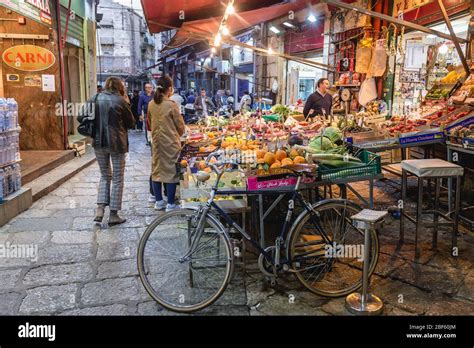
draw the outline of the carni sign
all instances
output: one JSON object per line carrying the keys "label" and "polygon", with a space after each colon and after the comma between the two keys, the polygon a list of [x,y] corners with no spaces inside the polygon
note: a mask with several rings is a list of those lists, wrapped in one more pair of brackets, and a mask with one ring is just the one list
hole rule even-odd
{"label": "carni sign", "polygon": [[41,71],[50,68],[55,62],[56,58],[52,52],[42,47],[31,45],[17,45],[9,48],[3,52],[2,59],[6,65],[18,70],[27,71]]}

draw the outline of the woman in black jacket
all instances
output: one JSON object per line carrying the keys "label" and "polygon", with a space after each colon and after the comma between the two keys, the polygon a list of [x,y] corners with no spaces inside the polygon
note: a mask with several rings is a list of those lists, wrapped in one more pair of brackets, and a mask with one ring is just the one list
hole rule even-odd
{"label": "woman in black jacket", "polygon": [[[126,221],[117,214],[121,208],[124,183],[125,159],[129,150],[128,129],[133,129],[135,126],[135,120],[130,107],[128,98],[125,92],[125,88],[122,81],[116,77],[109,77],[106,82],[104,91],[95,97],[95,114],[93,144],[94,149],[101,173],[97,203],[98,207],[94,221],[98,222],[102,222],[104,215],[105,207],[108,205],[110,209],[109,225],[115,225],[120,224]],[[77,121],[81,122],[81,117],[79,116]]]}

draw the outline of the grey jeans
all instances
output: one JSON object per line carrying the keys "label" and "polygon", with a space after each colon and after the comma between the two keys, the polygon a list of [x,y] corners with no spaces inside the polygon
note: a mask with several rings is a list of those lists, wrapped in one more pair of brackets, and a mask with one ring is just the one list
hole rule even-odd
{"label": "grey jeans", "polygon": [[107,148],[99,148],[94,149],[101,173],[101,177],[99,185],[97,204],[102,204],[109,205],[111,210],[120,210],[122,206],[122,200],[124,184],[125,161],[126,155],[119,153],[111,153]]}

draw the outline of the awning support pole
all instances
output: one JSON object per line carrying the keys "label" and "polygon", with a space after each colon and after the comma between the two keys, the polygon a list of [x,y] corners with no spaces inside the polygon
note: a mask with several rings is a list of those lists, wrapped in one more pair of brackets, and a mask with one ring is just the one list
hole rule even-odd
{"label": "awning support pole", "polygon": [[[322,3],[326,3],[338,7],[356,11],[370,16],[384,20],[388,22],[392,23],[419,31],[430,34],[449,40],[453,40],[453,36],[432,29],[430,28],[407,21],[373,11],[351,4],[344,3],[338,0],[321,0]],[[465,43],[467,42],[467,40],[457,37],[458,42]]]}
{"label": "awning support pole", "polygon": [[457,37],[456,36],[452,26],[448,15],[442,0],[438,0],[438,4],[440,8],[444,18],[446,24],[451,35],[451,39],[454,44],[458,54],[461,60],[463,65],[466,72],[466,77],[470,75],[470,69],[465,57],[464,53],[461,48]]}

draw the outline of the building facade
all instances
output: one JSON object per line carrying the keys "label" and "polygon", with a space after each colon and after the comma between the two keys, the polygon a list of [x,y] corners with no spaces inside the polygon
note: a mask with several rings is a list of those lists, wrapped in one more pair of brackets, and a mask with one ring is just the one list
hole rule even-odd
{"label": "building facade", "polygon": [[151,70],[149,68],[155,64],[155,37],[149,34],[146,24],[142,16],[137,12],[131,8],[117,3],[112,0],[101,0],[97,9],[98,18],[97,41],[97,49],[98,53],[97,62],[97,69],[98,83],[103,85],[106,79],[111,76],[117,76],[122,77],[125,81],[129,91],[136,89],[142,90],[145,83],[152,79]]}

